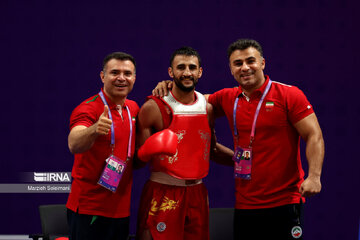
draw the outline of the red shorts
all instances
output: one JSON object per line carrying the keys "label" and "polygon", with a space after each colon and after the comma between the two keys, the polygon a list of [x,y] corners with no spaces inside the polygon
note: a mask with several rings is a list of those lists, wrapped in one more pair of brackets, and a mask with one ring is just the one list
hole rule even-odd
{"label": "red shorts", "polygon": [[150,230],[151,235],[154,240],[202,240],[209,240],[209,216],[208,193],[204,183],[188,186],[175,186],[162,184],[149,180],[145,185],[142,193],[139,210],[137,234],[137,239],[141,239],[142,234],[146,229]]}

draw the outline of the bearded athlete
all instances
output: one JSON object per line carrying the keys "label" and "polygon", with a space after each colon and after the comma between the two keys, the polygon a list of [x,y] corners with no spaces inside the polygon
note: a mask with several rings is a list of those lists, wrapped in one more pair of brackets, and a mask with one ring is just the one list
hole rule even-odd
{"label": "bearded athlete", "polygon": [[172,55],[168,72],[175,83],[171,90],[169,95],[162,98],[149,97],[140,110],[138,117],[138,144],[142,145],[138,152],[138,158],[145,162],[150,160],[151,175],[144,187],[140,203],[138,221],[137,239],[146,240],[150,239],[195,240],[209,240],[209,218],[208,192],[201,179],[208,174],[210,151],[214,145],[215,158],[224,161],[228,161],[228,165],[233,165],[231,159],[233,151],[217,143],[213,132],[213,113],[211,105],[207,103],[205,97],[194,89],[202,73],[201,60],[199,54],[193,49],[189,47],[183,47],[175,51]]}

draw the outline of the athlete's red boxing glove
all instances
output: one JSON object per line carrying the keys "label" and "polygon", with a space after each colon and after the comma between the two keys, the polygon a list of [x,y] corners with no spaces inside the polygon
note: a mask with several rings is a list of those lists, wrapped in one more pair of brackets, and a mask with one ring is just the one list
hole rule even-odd
{"label": "athlete's red boxing glove", "polygon": [[174,155],[176,152],[178,141],[177,135],[172,131],[168,129],[164,130],[156,133],[149,137],[141,147],[139,148],[138,153],[138,158],[143,161],[146,162],[150,160],[153,155],[163,154],[168,155]]}

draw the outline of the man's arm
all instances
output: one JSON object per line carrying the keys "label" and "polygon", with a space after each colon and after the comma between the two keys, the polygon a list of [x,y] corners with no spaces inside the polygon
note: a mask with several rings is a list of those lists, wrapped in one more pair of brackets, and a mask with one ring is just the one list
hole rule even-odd
{"label": "man's arm", "polygon": [[112,121],[108,117],[108,110],[109,112],[108,106],[104,106],[104,111],[101,115],[96,123],[89,127],[81,125],[75,126],[70,132],[68,138],[68,146],[72,154],[80,153],[84,152],[90,149],[99,135],[107,135],[111,128]]}
{"label": "man's arm", "polygon": [[204,94],[206,100],[208,103],[208,101],[210,94]]}
{"label": "man's arm", "polygon": [[307,177],[300,187],[299,192],[305,197],[309,197],[315,195],[321,191],[321,183],[320,179],[321,175],[324,156],[324,142],[321,130],[315,113],[313,113],[298,122],[294,125],[301,137],[305,140],[306,144],[306,157],[308,162],[309,168],[308,175]]}
{"label": "man's arm", "polygon": [[172,87],[173,82],[170,80],[166,80],[159,82],[155,88],[155,89],[152,90],[152,95],[158,97],[162,97],[168,95],[169,90],[173,88]]}
{"label": "man's arm", "polygon": [[[138,150],[152,134],[152,132],[154,128],[157,132],[158,131],[163,129],[163,122],[160,110],[155,101],[151,99],[147,101],[146,101],[140,109],[140,110],[138,114],[137,124],[136,143],[136,149]],[[135,163],[135,167],[138,168],[142,167],[147,163],[145,163],[138,159],[137,155],[136,155],[134,163]]]}
{"label": "man's arm", "polygon": [[147,139],[151,136],[153,132],[152,131],[153,129],[157,131],[159,131],[163,129],[163,121],[162,116],[160,110],[158,106],[154,100],[150,99],[151,100],[146,101],[142,107],[141,107],[138,115],[137,130],[137,145],[138,147],[142,146]]}
{"label": "man's arm", "polygon": [[234,162],[232,159],[232,158],[234,154],[233,150],[217,142],[214,148],[212,148],[211,154],[210,158],[215,162],[222,165],[231,166],[233,167],[234,166]]}
{"label": "man's arm", "polygon": [[210,159],[219,164],[230,166],[233,166],[234,164],[232,157],[234,153],[232,150],[221,144],[217,142],[216,138],[215,129],[215,118],[213,108],[211,104],[207,103],[207,109],[209,125],[211,129],[211,142]]}

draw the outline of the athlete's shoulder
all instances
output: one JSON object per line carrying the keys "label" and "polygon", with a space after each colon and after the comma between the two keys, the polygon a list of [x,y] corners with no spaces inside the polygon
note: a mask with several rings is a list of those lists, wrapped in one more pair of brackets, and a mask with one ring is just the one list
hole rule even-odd
{"label": "athlete's shoulder", "polygon": [[158,111],[161,106],[164,105],[164,104],[160,98],[152,96],[148,96],[150,97],[147,97],[145,102],[141,107],[141,111],[143,112],[150,113],[154,111]]}
{"label": "athlete's shoulder", "polygon": [[194,91],[195,93],[196,94],[202,96],[204,96],[204,94],[198,91]]}
{"label": "athlete's shoulder", "polygon": [[129,106],[130,108],[139,109],[139,106],[136,101],[128,99],[126,99],[125,102],[125,104]]}
{"label": "athlete's shoulder", "polygon": [[205,105],[207,101],[206,100],[205,95],[197,91],[195,91],[196,97],[198,100],[199,101],[205,102]]}
{"label": "athlete's shoulder", "polygon": [[165,105],[165,103],[162,98],[155,96],[154,96],[151,95],[146,97],[146,100],[142,107],[145,105],[145,106],[149,108],[157,106],[161,107],[161,106]]}
{"label": "athlete's shoulder", "polygon": [[158,130],[163,128],[158,125],[163,123],[162,116],[164,115],[163,112],[165,108],[162,104],[155,101],[156,97],[155,98],[149,97],[146,101],[141,107],[138,116],[139,122],[143,128],[144,126],[149,127],[153,127]]}

